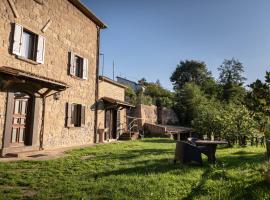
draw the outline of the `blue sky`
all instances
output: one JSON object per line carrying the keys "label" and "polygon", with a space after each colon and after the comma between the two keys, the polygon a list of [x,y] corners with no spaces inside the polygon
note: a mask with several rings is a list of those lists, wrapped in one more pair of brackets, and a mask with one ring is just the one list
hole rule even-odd
{"label": "blue sky", "polygon": [[163,86],[170,89],[172,88],[169,78],[180,60],[192,59],[204,61],[216,79],[218,76],[217,67],[221,65],[224,59],[228,59],[234,57],[240,60],[243,64],[245,68],[245,74],[248,84],[258,78],[263,79],[266,70],[270,70],[270,0],[82,0],[90,9],[108,25],[108,29],[102,31],[101,38],[101,52],[105,54],[105,65],[104,74],[112,78],[112,67],[113,59],[115,62],[115,74],[128,78],[135,81],[143,77],[150,81],[156,81],[158,78]]}

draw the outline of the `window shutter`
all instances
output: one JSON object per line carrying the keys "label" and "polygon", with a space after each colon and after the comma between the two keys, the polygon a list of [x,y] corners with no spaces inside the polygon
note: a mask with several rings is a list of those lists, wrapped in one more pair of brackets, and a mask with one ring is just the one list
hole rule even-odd
{"label": "window shutter", "polygon": [[72,127],[72,104],[68,103],[66,103],[66,127]]}
{"label": "window shutter", "polygon": [[76,71],[75,64],[75,56],[73,52],[69,52],[69,71],[70,75],[76,76],[75,75],[75,69]]}
{"label": "window shutter", "polygon": [[19,24],[15,24],[14,31],[13,45],[13,49],[12,50],[13,54],[20,56],[21,56],[22,52],[22,45],[23,31],[23,27],[20,25]]}
{"label": "window shutter", "polygon": [[38,36],[37,51],[36,60],[38,63],[43,64],[44,64],[45,48],[45,38],[43,36],[39,35]]}
{"label": "window shutter", "polygon": [[84,126],[85,124],[85,106],[81,105],[81,126]]}
{"label": "window shutter", "polygon": [[83,77],[82,78],[86,80],[88,79],[88,59],[84,58],[83,61]]}

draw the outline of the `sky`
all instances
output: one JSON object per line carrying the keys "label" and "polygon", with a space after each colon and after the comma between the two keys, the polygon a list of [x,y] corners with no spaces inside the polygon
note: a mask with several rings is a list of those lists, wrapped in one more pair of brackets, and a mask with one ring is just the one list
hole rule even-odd
{"label": "sky", "polygon": [[[217,80],[218,74],[217,69],[225,59],[237,58],[242,63],[245,68],[244,76],[247,78],[246,84],[253,82],[258,78],[264,80],[265,71],[270,69],[270,0],[80,0],[104,22],[109,26],[101,32],[101,51],[104,55],[104,75],[113,78],[113,60],[115,63],[115,76],[121,76],[136,81],[144,77],[147,81],[154,82],[158,79],[165,88],[172,89],[172,85],[170,81],[170,77],[179,62],[183,60],[192,59],[206,62],[207,68],[209,69]],[[103,65],[101,55],[101,61],[100,66]]]}

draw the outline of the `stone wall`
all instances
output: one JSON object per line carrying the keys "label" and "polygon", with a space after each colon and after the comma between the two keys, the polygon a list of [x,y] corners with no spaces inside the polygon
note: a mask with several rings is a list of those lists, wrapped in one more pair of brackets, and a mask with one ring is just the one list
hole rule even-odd
{"label": "stone wall", "polygon": [[0,149],[2,146],[2,140],[4,129],[5,120],[6,110],[6,97],[7,99],[6,93],[0,93]]}
{"label": "stone wall", "polygon": [[167,108],[163,107],[162,109],[161,107],[160,118],[159,120],[161,124],[168,125],[175,125],[179,124],[179,121],[177,116],[173,109],[169,108]]}
{"label": "stone wall", "polygon": [[129,113],[130,116],[134,116],[135,117],[140,118],[139,123],[139,128],[141,128],[143,127],[145,123],[154,124],[162,124],[166,125],[170,125],[174,124],[175,125],[179,123],[178,119],[175,113],[172,109],[169,108],[165,108],[159,109],[155,106],[153,105],[145,105],[141,104],[139,105],[138,105],[130,112]]}
{"label": "stone wall", "polygon": [[[94,110],[91,109],[95,101],[96,76],[97,36],[97,27],[95,23],[88,18],[72,4],[66,0],[46,0],[42,5],[33,0],[18,0],[14,1],[15,5],[19,14],[19,18],[15,18],[13,13],[7,0],[0,0],[0,66],[8,66],[64,82],[70,86],[66,91],[62,92],[59,100],[55,100],[51,97],[47,98],[45,123],[44,144],[45,148],[60,146],[67,146],[93,143],[94,133]],[[35,33],[42,35],[46,38],[45,59],[45,64],[39,64],[20,60],[10,53],[12,48],[13,26],[15,22],[25,27]],[[84,128],[65,128],[66,108],[66,102],[86,105],[86,123]],[[72,51],[89,60],[88,75],[88,80],[84,80],[72,77],[68,75],[68,51]],[[0,113],[5,112],[5,92],[0,92]],[[44,34],[41,30],[50,18],[53,22]],[[3,133],[3,128],[0,124],[0,137]],[[1,118],[2,122],[5,119]]]}
{"label": "stone wall", "polygon": [[124,87],[120,87],[111,83],[107,82],[108,81],[99,80],[99,98],[106,97],[112,98],[115,99],[122,101],[126,100],[125,99],[125,89]]}
{"label": "stone wall", "polygon": [[146,135],[157,136],[165,136],[166,130],[166,128],[155,124],[145,123],[144,126],[145,133]]}

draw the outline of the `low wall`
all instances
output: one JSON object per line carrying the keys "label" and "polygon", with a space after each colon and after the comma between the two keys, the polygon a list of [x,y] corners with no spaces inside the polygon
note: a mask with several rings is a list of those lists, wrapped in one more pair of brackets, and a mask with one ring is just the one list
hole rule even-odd
{"label": "low wall", "polygon": [[159,118],[160,123],[164,125],[174,125],[179,124],[179,121],[177,116],[173,109],[169,108],[166,108],[164,107],[160,109],[162,111],[158,114],[160,115]]}
{"label": "low wall", "polygon": [[166,128],[162,126],[157,125],[155,124],[145,123],[144,126],[145,134],[148,136],[164,137],[170,137],[171,135],[172,134],[167,134],[166,132]]}
{"label": "low wall", "polygon": [[140,104],[130,111],[129,111],[128,115],[133,117],[140,118],[138,125],[141,130],[143,128],[145,123],[152,124],[174,125],[175,125],[179,123],[179,121],[174,111],[170,108],[159,108],[159,110],[156,106],[152,105],[146,105]]}

